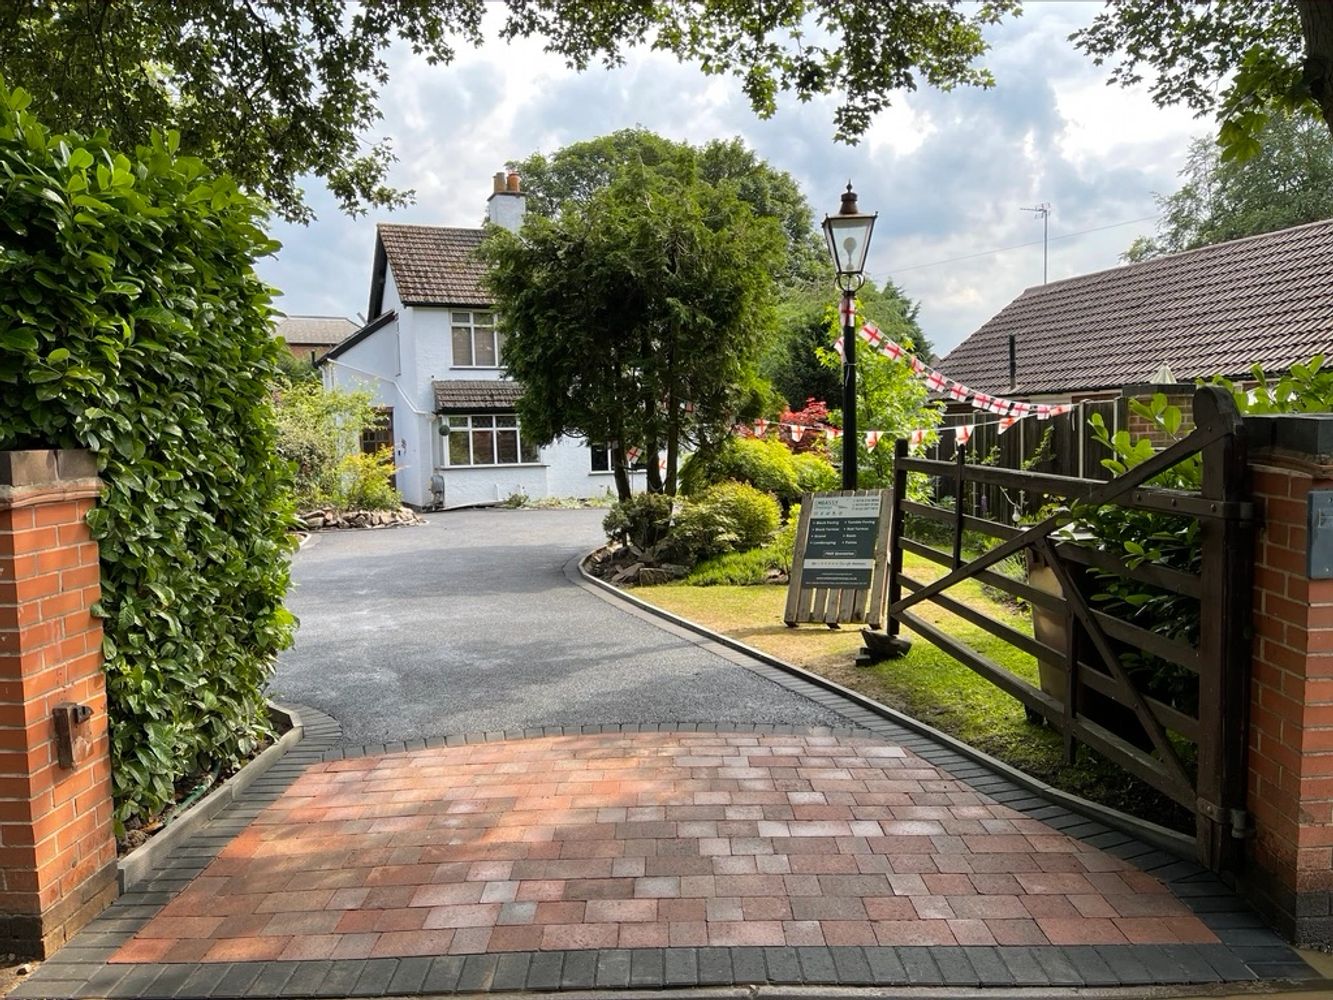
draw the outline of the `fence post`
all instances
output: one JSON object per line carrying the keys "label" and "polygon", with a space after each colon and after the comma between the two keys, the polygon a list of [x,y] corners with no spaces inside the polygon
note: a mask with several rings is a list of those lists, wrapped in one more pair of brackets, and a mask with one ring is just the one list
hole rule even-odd
{"label": "fence post", "polygon": [[[1199,719],[1214,720],[1214,725],[1199,734],[1196,833],[1200,858],[1216,870],[1234,870],[1241,855],[1245,825],[1245,761],[1250,653],[1249,618],[1251,597],[1252,547],[1249,522],[1237,516],[1200,517],[1201,555]],[[1229,431],[1203,450],[1201,495],[1214,503],[1218,515],[1234,515],[1235,506],[1248,499],[1245,429],[1230,393],[1214,387],[1203,387],[1196,392],[1193,407],[1197,427]]]}
{"label": "fence post", "polygon": [[0,788],[0,950],[45,958],[114,899],[117,891],[109,742],[100,621],[89,610],[100,596],[99,554],[84,521],[100,490],[91,453],[76,451],[0,451]]}
{"label": "fence post", "polygon": [[[887,607],[892,607],[902,596],[901,578],[903,559],[901,543],[904,518],[902,503],[905,498],[907,479],[907,471],[901,463],[908,457],[908,441],[904,438],[897,438],[894,447],[894,468],[892,482],[890,538],[887,595]],[[886,611],[885,630],[890,637],[898,637],[901,629],[900,621]]]}

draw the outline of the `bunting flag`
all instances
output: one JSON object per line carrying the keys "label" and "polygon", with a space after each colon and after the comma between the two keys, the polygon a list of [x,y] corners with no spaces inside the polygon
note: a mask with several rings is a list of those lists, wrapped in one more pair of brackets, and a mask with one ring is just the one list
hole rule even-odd
{"label": "bunting flag", "polygon": [[910,447],[919,447],[923,445],[928,430],[922,429],[914,429],[909,434],[908,439]]}
{"label": "bunting flag", "polygon": [[831,441],[841,438],[842,432],[840,428],[829,427],[825,429],[825,434],[826,440]]}
{"label": "bunting flag", "polygon": [[632,465],[636,463],[641,453],[640,449],[635,447],[630,447],[626,449],[626,460],[628,464]]}
{"label": "bunting flag", "polygon": [[[881,354],[893,360],[904,360],[915,374],[922,378],[931,391],[947,395],[953,402],[969,402],[974,409],[995,414],[1001,417],[1000,425],[1001,433],[1018,420],[1034,415],[1041,421],[1072,412],[1076,404],[1039,404],[1000,397],[978,392],[934,369],[893,341],[884,336],[877,326],[867,321],[860,328],[860,337]],[[912,441],[918,440],[914,431]]]}
{"label": "bunting flag", "polygon": [[843,339],[840,336],[835,339],[832,345],[832,349],[837,353],[839,357],[845,361],[845,353]]}
{"label": "bunting flag", "polygon": [[792,425],[786,425],[789,431],[791,439],[793,443],[799,443],[802,439],[806,429],[804,425],[794,424]]}
{"label": "bunting flag", "polygon": [[765,437],[768,426],[768,421],[762,418],[756,420],[754,426],[754,433],[757,438],[761,438]]}
{"label": "bunting flag", "polygon": [[843,326],[850,326],[855,324],[855,302],[853,296],[843,296],[839,305],[839,313],[841,322]]}
{"label": "bunting flag", "polygon": [[882,431],[872,430],[864,433],[864,442],[867,450],[872,451],[877,447],[882,435]]}
{"label": "bunting flag", "polygon": [[658,463],[659,473],[665,476],[667,469],[667,460],[665,457],[660,457]]}
{"label": "bunting flag", "polygon": [[972,437],[975,426],[974,424],[964,424],[953,427],[956,446],[961,447],[967,444]]}

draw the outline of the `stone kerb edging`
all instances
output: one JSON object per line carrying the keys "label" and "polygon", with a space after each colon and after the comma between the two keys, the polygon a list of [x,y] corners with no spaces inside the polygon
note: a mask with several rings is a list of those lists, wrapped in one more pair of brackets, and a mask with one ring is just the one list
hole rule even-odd
{"label": "stone kerb edging", "polygon": [[921,721],[810,671],[784,661],[763,651],[660,608],[588,572],[587,564],[597,550],[567,562],[564,572],[571,581],[598,594],[629,605],[641,612],[671,624],[845,699],[862,709],[925,737],[1019,786],[1072,812],[1099,822],[1182,859],[1192,861],[1196,858],[1193,838],[1123,812],[1087,800],[1052,786],[985,753]]}
{"label": "stone kerb edging", "polygon": [[139,847],[118,860],[119,892],[124,893],[134,886],[148,879],[164,864],[167,857],[234,801],[304,738],[305,731],[300,710],[269,702],[270,715],[286,719],[287,729],[274,743],[170,822],[165,828]]}

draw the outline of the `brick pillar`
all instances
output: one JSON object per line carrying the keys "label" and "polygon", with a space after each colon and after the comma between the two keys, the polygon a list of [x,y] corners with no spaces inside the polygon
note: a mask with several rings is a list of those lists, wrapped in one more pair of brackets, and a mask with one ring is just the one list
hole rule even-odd
{"label": "brick pillar", "polygon": [[[100,490],[91,454],[77,451],[0,451],[0,950],[45,958],[114,899],[117,894],[109,738],[101,649],[102,625],[89,611],[100,595],[98,550],[84,521]],[[69,726],[73,756],[62,763],[55,714],[72,706],[86,706],[91,715]]]}
{"label": "brick pillar", "polygon": [[1255,633],[1251,687],[1248,794],[1255,835],[1251,840],[1245,882],[1253,900],[1280,931],[1299,944],[1333,943],[1333,575],[1333,543],[1326,561],[1319,548],[1324,531],[1314,531],[1316,548],[1312,554],[1309,525],[1311,491],[1333,490],[1333,414],[1248,418],[1253,486],[1261,520],[1256,537],[1253,616]]}

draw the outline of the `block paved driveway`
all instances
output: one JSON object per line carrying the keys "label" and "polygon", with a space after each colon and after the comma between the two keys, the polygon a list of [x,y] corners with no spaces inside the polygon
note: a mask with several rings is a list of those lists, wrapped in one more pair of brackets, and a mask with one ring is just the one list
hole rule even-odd
{"label": "block paved driveway", "polygon": [[278,689],[319,706],[297,708],[306,738],[230,807],[24,983],[14,996],[363,996],[765,984],[770,993],[791,986],[1053,987],[1197,984],[1311,977],[1312,972],[1207,871],[1071,812],[841,696],[611,601],[565,576],[567,558],[596,542],[597,517],[584,512],[503,512],[437,516],[430,528],[325,536],[296,563],[303,637],[279,670]]}

